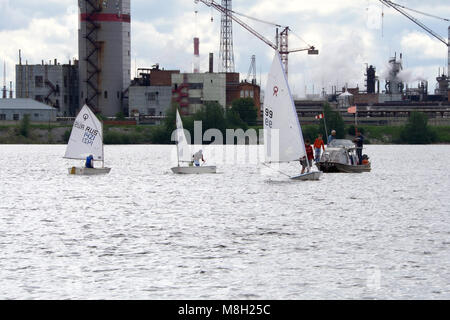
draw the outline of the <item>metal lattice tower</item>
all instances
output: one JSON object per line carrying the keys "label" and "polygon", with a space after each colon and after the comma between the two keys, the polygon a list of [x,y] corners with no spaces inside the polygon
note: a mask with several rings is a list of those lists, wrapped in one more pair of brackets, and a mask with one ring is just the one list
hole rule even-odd
{"label": "metal lattice tower", "polygon": [[232,18],[228,12],[232,10],[232,0],[222,0],[221,4],[227,11],[227,13],[222,13],[221,18],[221,28],[220,45],[219,60],[221,61],[221,65],[219,69],[220,72],[235,72],[235,68],[233,48]]}
{"label": "metal lattice tower", "polygon": [[97,35],[100,25],[95,20],[95,16],[102,11],[102,7],[98,3],[98,1],[84,0],[86,27],[86,32],[83,37],[85,40],[86,49],[85,54],[81,59],[86,62],[85,67],[85,78],[81,80],[86,83],[86,95],[84,98],[84,102],[96,112],[99,112],[99,104],[98,97],[101,93],[98,87],[101,70],[99,64],[99,59],[100,45],[97,41]]}

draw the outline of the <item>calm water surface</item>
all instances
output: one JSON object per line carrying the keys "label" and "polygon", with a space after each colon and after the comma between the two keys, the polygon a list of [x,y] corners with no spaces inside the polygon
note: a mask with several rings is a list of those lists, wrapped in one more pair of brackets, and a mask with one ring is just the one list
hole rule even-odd
{"label": "calm water surface", "polygon": [[[366,151],[372,160],[373,172],[361,174],[325,174],[320,182],[291,182],[283,175],[238,155],[244,147],[227,147],[227,155],[237,152],[238,163],[222,159],[219,146],[204,150],[209,164],[217,164],[219,173],[214,175],[176,176],[169,169],[174,163],[174,146],[105,146],[106,165],[113,167],[109,175],[92,177],[68,176],[67,168],[82,162],[62,159],[66,146],[26,146],[0,145],[0,299],[357,299],[450,299],[450,146],[368,146]],[[281,166],[281,171],[293,174],[299,171],[298,163]],[[254,146],[250,154],[257,154]]]}

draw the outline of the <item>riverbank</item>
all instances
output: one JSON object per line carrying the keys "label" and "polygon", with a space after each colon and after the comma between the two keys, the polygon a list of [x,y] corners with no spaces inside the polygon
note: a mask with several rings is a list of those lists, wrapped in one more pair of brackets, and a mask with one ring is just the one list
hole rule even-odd
{"label": "riverbank", "polygon": [[[15,125],[4,125],[0,126],[0,144],[64,144],[68,141],[72,127],[68,125],[31,124],[28,131],[27,136],[21,134],[20,124]],[[125,125],[115,126],[109,125],[104,127],[104,140],[105,144],[154,144],[153,138],[161,128],[159,126],[141,125]],[[403,126],[375,126],[363,125],[358,127],[363,133],[368,144],[403,144],[400,139],[400,134]],[[450,126],[429,126],[435,132],[437,137],[436,144],[450,143]],[[315,139],[319,131],[319,125],[304,125],[303,130],[305,138]],[[354,129],[351,125],[345,128],[346,139],[353,139],[352,133]],[[250,129],[255,129],[258,133],[261,127],[254,126]]]}

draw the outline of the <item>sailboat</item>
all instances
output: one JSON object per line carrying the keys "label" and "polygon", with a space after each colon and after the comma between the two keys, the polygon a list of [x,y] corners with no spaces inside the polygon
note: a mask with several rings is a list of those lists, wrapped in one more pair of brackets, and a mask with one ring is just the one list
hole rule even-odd
{"label": "sailboat", "polygon": [[[266,163],[277,163],[299,161],[301,157],[306,157],[306,151],[302,132],[295,106],[281,60],[278,50],[275,54],[268,78],[265,94],[264,103],[264,136],[265,158]],[[317,171],[310,171],[309,162],[307,173],[294,176],[289,176],[290,179],[297,180],[318,180],[323,172]]]}
{"label": "sailboat", "polygon": [[103,127],[102,123],[98,119],[88,106],[85,104],[75,119],[64,157],[68,159],[84,160],[90,155],[92,155],[94,160],[102,162],[102,167],[100,168],[72,167],[68,169],[69,174],[78,175],[91,175],[106,174],[110,172],[111,168],[104,167]]}
{"label": "sailboat", "polygon": [[[216,173],[216,166],[192,166],[192,156],[191,149],[188,143],[185,135],[181,118],[177,108],[176,119],[176,142],[177,150],[178,166],[171,168],[172,172],[178,174],[197,174],[212,173]],[[188,163],[188,166],[181,166],[180,163]]]}

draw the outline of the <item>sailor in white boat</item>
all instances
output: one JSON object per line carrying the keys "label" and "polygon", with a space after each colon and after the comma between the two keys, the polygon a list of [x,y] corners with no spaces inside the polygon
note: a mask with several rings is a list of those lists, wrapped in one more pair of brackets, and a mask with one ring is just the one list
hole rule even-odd
{"label": "sailor in white boat", "polygon": [[193,157],[193,161],[195,165],[196,166],[200,166],[200,160],[202,160],[204,164],[205,161],[203,155],[202,150],[200,150],[194,154]]}
{"label": "sailor in white boat", "polygon": [[301,174],[304,174],[305,170],[306,169],[309,174],[310,171],[312,166],[312,162],[314,158],[313,150],[311,145],[310,144],[310,140],[308,139],[305,140],[305,145],[306,157],[302,157],[300,160],[300,164],[302,165],[302,169]]}
{"label": "sailor in white boat", "polygon": [[93,155],[89,155],[86,159],[85,167],[88,168],[94,168],[93,164],[94,160],[94,159]]}

